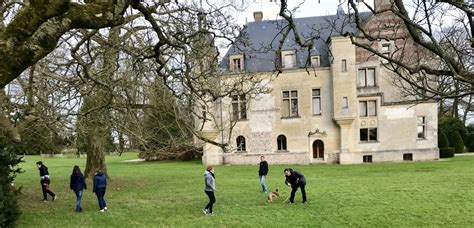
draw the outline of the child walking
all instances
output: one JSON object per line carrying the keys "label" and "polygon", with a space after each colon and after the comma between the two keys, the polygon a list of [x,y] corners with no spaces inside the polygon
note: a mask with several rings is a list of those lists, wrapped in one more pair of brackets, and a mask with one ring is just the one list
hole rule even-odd
{"label": "child walking", "polygon": [[213,166],[209,165],[206,170],[204,174],[205,188],[205,192],[209,198],[209,202],[203,210],[203,213],[209,215],[213,215],[213,204],[216,202],[214,193],[215,189],[215,178]]}
{"label": "child walking", "polygon": [[54,201],[58,198],[57,197],[49,188],[50,183],[50,179],[48,169],[42,162],[43,161],[39,161],[37,162],[36,163],[38,170],[39,168],[40,176],[40,181],[42,188],[43,198],[42,202],[47,202],[47,194],[48,194],[52,197],[52,201]]}
{"label": "child walking", "polygon": [[83,194],[83,190],[86,190],[87,188],[84,175],[82,173],[79,167],[80,166],[74,165],[72,173],[70,179],[70,189],[73,190],[76,196],[76,207],[75,211],[78,212],[82,212],[81,202],[82,200]]}
{"label": "child walking", "polygon": [[93,191],[96,195],[98,200],[100,211],[101,212],[103,212],[107,211],[107,206],[105,200],[105,195],[107,183],[107,179],[102,170],[99,170],[94,177],[93,182]]}

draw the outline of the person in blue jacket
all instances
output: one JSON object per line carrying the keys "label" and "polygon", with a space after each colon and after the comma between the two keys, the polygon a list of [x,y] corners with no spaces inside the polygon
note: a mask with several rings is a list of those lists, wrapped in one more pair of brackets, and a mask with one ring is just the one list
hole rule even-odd
{"label": "person in blue jacket", "polygon": [[76,196],[76,207],[75,211],[78,212],[82,212],[81,202],[82,200],[83,194],[83,190],[87,189],[85,178],[80,169],[79,166],[75,165],[72,172],[70,179],[70,189],[73,190]]}
{"label": "person in blue jacket", "polygon": [[104,212],[107,211],[107,206],[105,200],[105,195],[107,183],[106,175],[105,177],[103,170],[98,170],[93,179],[93,191],[96,195],[98,200],[100,211],[100,212]]}

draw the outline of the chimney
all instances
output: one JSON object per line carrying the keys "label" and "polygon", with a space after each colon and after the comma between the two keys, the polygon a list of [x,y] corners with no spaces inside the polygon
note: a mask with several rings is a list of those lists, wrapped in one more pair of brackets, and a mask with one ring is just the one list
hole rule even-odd
{"label": "chimney", "polygon": [[374,10],[377,12],[381,10],[390,9],[391,7],[392,1],[390,0],[374,0]]}
{"label": "chimney", "polygon": [[253,14],[255,22],[261,22],[263,17],[263,12],[261,11],[256,11],[258,12],[254,12]]}

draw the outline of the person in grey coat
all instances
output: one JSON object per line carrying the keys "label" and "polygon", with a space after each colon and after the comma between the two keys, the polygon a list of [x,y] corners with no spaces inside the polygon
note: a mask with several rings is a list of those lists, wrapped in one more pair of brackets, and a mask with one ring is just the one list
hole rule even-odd
{"label": "person in grey coat", "polygon": [[214,193],[215,189],[215,178],[213,166],[209,165],[206,170],[204,174],[205,188],[205,192],[209,198],[209,202],[203,210],[202,210],[204,214],[209,215],[213,215],[213,205],[216,201]]}

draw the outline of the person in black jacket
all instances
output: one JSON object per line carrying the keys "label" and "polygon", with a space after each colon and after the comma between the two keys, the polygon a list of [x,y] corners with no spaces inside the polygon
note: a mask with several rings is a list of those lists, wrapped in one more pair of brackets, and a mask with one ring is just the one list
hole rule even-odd
{"label": "person in black jacket", "polygon": [[40,181],[42,188],[43,198],[42,202],[47,202],[47,194],[49,194],[53,199],[51,200],[55,201],[57,198],[57,197],[49,188],[50,183],[50,179],[48,169],[41,161],[37,161],[39,162],[36,162],[37,168],[39,169],[40,175]]}
{"label": "person in black jacket", "polygon": [[292,204],[294,203],[294,199],[296,191],[297,191],[298,187],[301,188],[302,198],[304,204],[307,202],[305,189],[306,181],[305,176],[299,172],[296,171],[290,168],[285,168],[284,173],[286,178],[285,183],[292,188],[292,190],[289,203]]}
{"label": "person in black jacket", "polygon": [[94,177],[93,182],[93,191],[96,195],[98,200],[100,211],[100,212],[104,212],[107,211],[107,208],[105,200],[105,195],[107,183],[107,179],[102,170],[99,170]]}
{"label": "person in black jacket", "polygon": [[263,192],[265,193],[269,192],[268,191],[266,184],[266,176],[268,173],[268,165],[267,161],[266,161],[264,156],[261,156],[261,161],[259,165],[259,175],[260,181],[262,188]]}
{"label": "person in black jacket", "polygon": [[76,207],[75,211],[78,212],[82,212],[82,210],[81,203],[83,194],[83,190],[87,189],[85,178],[80,169],[79,166],[75,165],[72,172],[70,179],[70,189],[73,190],[76,196]]}

